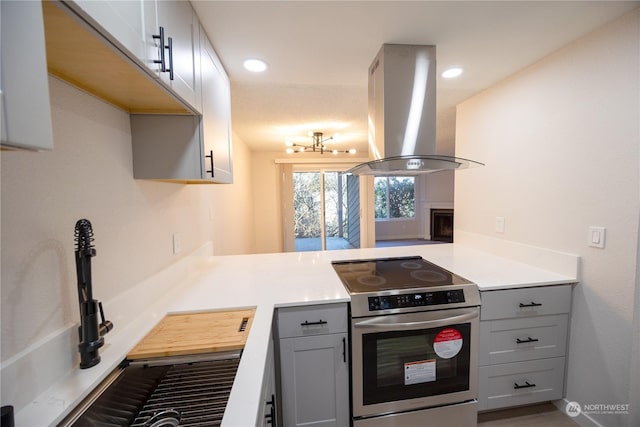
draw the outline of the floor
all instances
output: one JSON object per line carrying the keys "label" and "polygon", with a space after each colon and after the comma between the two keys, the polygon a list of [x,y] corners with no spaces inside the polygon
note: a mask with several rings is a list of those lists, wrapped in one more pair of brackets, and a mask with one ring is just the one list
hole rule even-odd
{"label": "floor", "polygon": [[[295,252],[308,251],[317,251],[321,250],[321,242],[320,238],[295,238]],[[327,250],[352,249],[354,248],[346,239],[338,237],[328,237],[326,242]]]}
{"label": "floor", "polygon": [[[433,244],[443,243],[441,242],[420,239],[409,239],[405,240],[392,240],[376,241],[376,247],[408,246],[414,245]],[[295,238],[295,248],[296,252],[305,251],[312,251],[321,250],[321,243],[320,238]],[[355,248],[346,240],[339,237],[329,237],[326,242],[327,250],[351,249]]]}
{"label": "floor", "polygon": [[382,247],[403,246],[419,245],[430,244],[439,244],[444,242],[435,241],[422,239],[407,239],[403,240],[380,240],[376,241],[376,247]]}
{"label": "floor", "polygon": [[478,427],[574,427],[579,426],[572,419],[563,413],[550,403],[542,404],[485,413],[478,415]]}

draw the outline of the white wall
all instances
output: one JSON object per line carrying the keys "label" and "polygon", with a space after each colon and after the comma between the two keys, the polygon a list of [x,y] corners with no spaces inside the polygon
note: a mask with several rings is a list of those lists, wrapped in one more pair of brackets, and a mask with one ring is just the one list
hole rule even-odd
{"label": "white wall", "polygon": [[[583,404],[628,404],[638,409],[638,394],[630,394],[631,380],[639,381],[638,373],[631,368],[632,341],[639,339],[633,332],[634,300],[638,243],[640,130],[640,14],[637,10],[571,44],[460,105],[457,112],[456,151],[458,155],[486,163],[485,167],[458,172],[455,185],[456,229],[581,255],[583,262],[582,281],[574,288],[567,378],[566,399]],[[587,228],[591,225],[607,227],[606,249],[587,247]],[[590,414],[592,419],[606,426],[631,425],[631,415]],[[505,234],[494,233],[496,216],[505,217]],[[587,424],[590,419],[582,417],[579,422]]]}
{"label": "white wall", "polygon": [[[97,256],[92,259],[94,296],[97,300],[108,301],[211,240],[216,254],[253,253],[253,209],[251,192],[249,151],[240,139],[234,138],[234,185],[185,185],[133,180],[129,115],[54,78],[50,78],[54,139],[54,150],[50,152],[2,152],[1,235],[2,359],[4,363],[48,335],[79,320],[74,254],[74,225],[79,218],[88,218],[93,224]],[[176,256],[172,252],[172,234],[182,232],[184,251]],[[77,357],[76,348],[69,348],[69,357]],[[104,306],[108,318],[110,307]]]}
{"label": "white wall", "polygon": [[251,158],[253,194],[254,205],[255,253],[271,253],[283,251],[283,235],[281,189],[282,178],[279,166],[275,163],[275,159],[283,157],[283,152],[253,152]]}

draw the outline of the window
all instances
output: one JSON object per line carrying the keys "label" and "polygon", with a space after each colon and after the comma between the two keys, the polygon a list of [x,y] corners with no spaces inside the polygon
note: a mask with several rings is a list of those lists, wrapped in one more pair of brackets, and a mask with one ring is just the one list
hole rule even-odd
{"label": "window", "polygon": [[415,182],[414,177],[375,177],[374,181],[375,195],[375,219],[382,219],[405,218],[415,218],[415,201],[414,197],[415,189]]}

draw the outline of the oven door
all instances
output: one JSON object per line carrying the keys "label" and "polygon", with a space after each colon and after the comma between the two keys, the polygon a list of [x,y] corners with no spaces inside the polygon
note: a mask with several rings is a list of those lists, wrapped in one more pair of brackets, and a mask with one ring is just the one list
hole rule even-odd
{"label": "oven door", "polygon": [[477,362],[479,319],[479,307],[351,319],[352,345],[353,417],[371,416],[379,414],[423,408],[477,399]]}

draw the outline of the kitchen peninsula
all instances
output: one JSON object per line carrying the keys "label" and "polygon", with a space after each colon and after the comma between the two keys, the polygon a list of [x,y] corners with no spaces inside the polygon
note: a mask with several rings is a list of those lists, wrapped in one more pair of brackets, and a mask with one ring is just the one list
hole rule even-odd
{"label": "kitchen peninsula", "polygon": [[[72,409],[122,361],[129,350],[167,313],[198,312],[243,307],[256,307],[255,316],[236,376],[223,421],[224,426],[259,425],[260,409],[263,405],[261,388],[256,386],[258,379],[265,377],[268,359],[267,354],[272,334],[273,309],[281,307],[350,301],[349,297],[331,265],[331,261],[336,260],[417,255],[478,284],[480,291],[545,286],[574,283],[578,282],[578,257],[517,244],[519,252],[510,247],[508,253],[531,257],[531,264],[497,255],[495,245],[490,253],[473,241],[473,245],[445,244],[336,251],[228,256],[209,256],[207,247],[184,259],[182,266],[172,267],[140,285],[115,301],[105,301],[113,317],[115,327],[101,352],[102,363],[88,370],[73,369],[61,380],[16,413],[16,425],[29,426],[53,424],[59,421]],[[147,301],[144,311],[135,310],[141,299]],[[155,301],[148,295],[155,295]]]}

